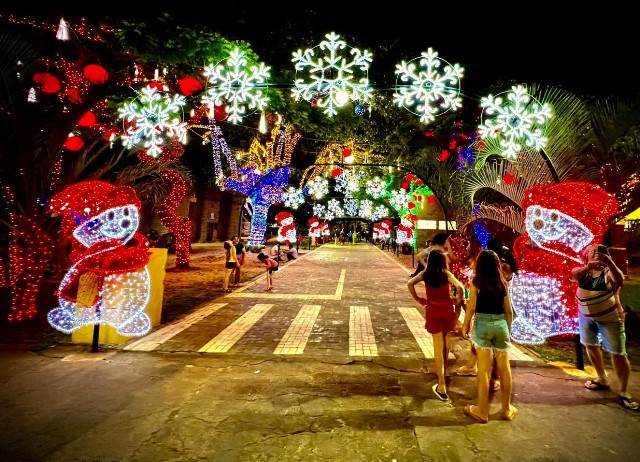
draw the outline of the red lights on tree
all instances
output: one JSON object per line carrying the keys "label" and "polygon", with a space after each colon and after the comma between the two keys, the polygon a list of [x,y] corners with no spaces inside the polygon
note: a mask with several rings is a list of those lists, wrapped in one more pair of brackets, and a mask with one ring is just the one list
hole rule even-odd
{"label": "red lights on tree", "polygon": [[81,118],[78,122],[77,126],[84,127],[91,127],[96,124],[97,120],[97,119],[94,113],[90,111],[87,111]]}

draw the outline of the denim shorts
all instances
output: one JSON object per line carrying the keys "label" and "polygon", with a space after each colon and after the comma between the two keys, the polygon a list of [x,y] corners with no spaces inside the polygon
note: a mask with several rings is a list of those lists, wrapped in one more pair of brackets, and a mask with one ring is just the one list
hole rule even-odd
{"label": "denim shorts", "polygon": [[601,346],[606,351],[612,354],[619,355],[626,355],[626,336],[624,323],[621,320],[609,322],[599,322],[580,313],[579,314],[579,331],[581,343],[586,346]]}
{"label": "denim shorts", "polygon": [[497,351],[507,351],[510,347],[510,335],[506,319],[504,314],[493,314],[475,313],[474,318],[474,324],[472,340],[476,347],[482,349],[493,349]]}

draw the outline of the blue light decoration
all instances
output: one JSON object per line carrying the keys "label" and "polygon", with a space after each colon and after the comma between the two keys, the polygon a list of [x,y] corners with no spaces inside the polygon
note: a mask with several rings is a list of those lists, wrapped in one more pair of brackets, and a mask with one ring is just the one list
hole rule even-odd
{"label": "blue light decoration", "polygon": [[365,114],[366,110],[365,106],[361,104],[359,104],[355,106],[354,111],[355,114],[360,116]]}
{"label": "blue light decoration", "polygon": [[233,190],[245,196],[250,200],[253,207],[253,214],[248,245],[255,246],[264,244],[269,209],[274,203],[281,202],[287,191],[290,177],[290,161],[292,152],[301,135],[289,127],[275,127],[272,133],[272,141],[267,143],[265,149],[261,151],[261,159],[256,155],[252,155],[247,165],[238,169],[236,179],[229,177],[224,179],[223,189]]}
{"label": "blue light decoration", "polygon": [[473,228],[474,233],[482,247],[486,249],[488,241],[490,240],[491,236],[485,226],[482,217],[474,223]]}

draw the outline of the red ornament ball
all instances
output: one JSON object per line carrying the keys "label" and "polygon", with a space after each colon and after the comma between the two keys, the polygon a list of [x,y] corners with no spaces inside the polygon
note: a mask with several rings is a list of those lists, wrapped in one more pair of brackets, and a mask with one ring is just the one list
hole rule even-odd
{"label": "red ornament ball", "polygon": [[432,204],[436,202],[436,200],[435,196],[431,195],[432,196],[428,196],[427,201],[428,203]]}
{"label": "red ornament ball", "polygon": [[228,118],[228,114],[227,109],[225,104],[221,104],[223,105],[218,105],[214,106],[214,119],[217,121],[223,121],[227,119]]}
{"label": "red ornament ball", "polygon": [[71,151],[78,151],[82,149],[84,145],[84,141],[79,137],[75,136],[70,136],[72,137],[68,137],[64,144],[65,148]]}
{"label": "red ornament ball", "polygon": [[187,76],[182,78],[178,81],[178,85],[182,94],[186,96],[190,96],[194,93],[199,91],[203,89],[203,85],[198,79],[191,77]]}
{"label": "red ornament ball", "polygon": [[81,118],[78,122],[77,126],[84,127],[90,127],[96,124],[97,119],[94,113],[90,111],[87,111]]}
{"label": "red ornament ball", "polygon": [[85,67],[83,71],[84,77],[92,83],[95,84],[102,84],[106,82],[109,78],[109,74],[107,70],[103,67],[97,64],[90,64]]}

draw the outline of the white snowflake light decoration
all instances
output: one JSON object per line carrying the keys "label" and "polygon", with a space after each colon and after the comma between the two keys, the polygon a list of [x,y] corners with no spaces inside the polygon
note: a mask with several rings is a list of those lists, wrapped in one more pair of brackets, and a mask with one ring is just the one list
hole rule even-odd
{"label": "white snowflake light decoration", "polygon": [[235,48],[230,54],[225,66],[220,64],[205,66],[204,75],[212,86],[207,89],[201,100],[203,104],[214,105],[226,104],[230,123],[240,123],[246,114],[247,109],[252,110],[249,114],[265,108],[268,100],[262,89],[268,80],[270,68],[263,63],[255,64],[247,68],[247,59],[244,52]]}
{"label": "white snowflake light decoration", "polygon": [[405,210],[408,209],[408,205],[411,201],[411,197],[405,189],[401,188],[391,192],[391,197],[389,201],[390,205],[397,211]]}
{"label": "white snowflake light decoration", "polygon": [[358,211],[359,201],[356,199],[352,197],[346,196],[344,199],[344,209],[348,216],[356,216],[358,215]]}
{"label": "white snowflake light decoration", "polygon": [[148,85],[140,91],[139,96],[134,100],[124,104],[118,111],[119,117],[124,120],[124,131],[122,138],[128,149],[134,148],[145,149],[148,155],[155,159],[161,155],[163,146],[167,145],[169,138],[176,138],[184,143],[186,135],[186,123],[182,122],[183,107],[187,101],[183,95],[175,95],[161,94],[157,88]]}
{"label": "white snowflake light decoration", "polygon": [[330,211],[326,211],[324,216],[327,221],[332,221],[335,217],[334,213]]}
{"label": "white snowflake light decoration", "polygon": [[[319,45],[311,49],[294,51],[292,60],[295,64],[296,78],[292,92],[294,97],[316,102],[318,107],[324,108],[325,115],[332,116],[337,114],[336,108],[342,107],[348,100],[366,102],[372,96],[368,78],[368,70],[373,56],[368,50],[362,51],[350,47],[349,56],[345,57],[339,52],[348,48],[347,44],[336,34],[331,31]],[[308,68],[308,80],[298,77],[298,73]],[[316,49],[324,54],[316,59]]]}
{"label": "white snowflake light decoration", "polygon": [[308,194],[317,199],[320,199],[326,195],[329,191],[328,180],[322,177],[318,176],[312,180],[307,183],[306,187]]}
{"label": "white snowflake light decoration", "polygon": [[372,180],[367,181],[366,186],[366,193],[374,199],[378,199],[386,194],[386,186],[384,182],[376,175]]}
{"label": "white snowflake light decoration", "polygon": [[373,213],[373,204],[371,200],[365,199],[360,202],[360,216],[364,218],[370,218]]}
{"label": "white snowflake light decoration", "polygon": [[479,124],[478,131],[482,138],[500,138],[500,145],[503,149],[501,154],[508,159],[515,159],[522,148],[522,143],[531,148],[542,149],[546,144],[547,140],[539,126],[552,117],[552,112],[549,105],[539,103],[528,94],[523,86],[514,86],[504,101],[500,95],[495,96],[490,95],[482,99],[483,115],[494,116]]}
{"label": "white snowflake light decoration", "polygon": [[361,178],[365,173],[361,171],[357,172],[353,172],[348,170],[344,170],[336,179],[336,184],[335,189],[340,192],[347,193],[345,194],[356,192],[360,189],[359,183]]}
{"label": "white snowflake light decoration", "polygon": [[381,205],[378,205],[373,211],[373,212],[370,219],[375,222],[383,218],[388,216],[388,210],[385,206]]}
{"label": "white snowflake light decoration", "polygon": [[304,195],[299,189],[294,187],[290,186],[287,191],[283,195],[283,199],[285,207],[289,207],[295,209],[296,209],[305,202]]}
{"label": "white snowflake light decoration", "polygon": [[327,209],[326,209],[325,205],[321,204],[315,204],[313,207],[313,216],[320,218],[325,217]]}
{"label": "white snowflake light decoration", "polygon": [[464,69],[458,64],[452,65],[438,57],[438,53],[430,47],[426,52],[422,52],[421,56],[407,62],[403,61],[396,66],[397,81],[394,102],[420,117],[420,121],[426,124],[435,120],[435,116],[461,107],[460,84]]}
{"label": "white snowflake light decoration", "polygon": [[328,211],[336,216],[340,217],[345,215],[345,213],[340,202],[336,199],[332,199],[328,201],[327,206]]}

